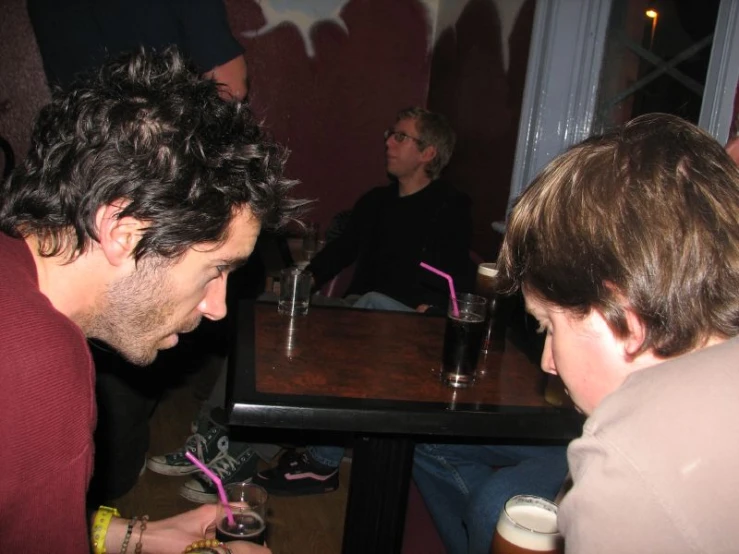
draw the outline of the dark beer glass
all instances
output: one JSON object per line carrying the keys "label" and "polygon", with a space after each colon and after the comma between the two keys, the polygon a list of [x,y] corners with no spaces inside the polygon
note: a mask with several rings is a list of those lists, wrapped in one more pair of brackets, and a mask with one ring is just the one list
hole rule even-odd
{"label": "dark beer glass", "polygon": [[246,541],[261,545],[265,545],[266,523],[262,517],[255,512],[241,512],[239,513],[234,513],[234,525],[230,524],[227,517],[223,517],[217,522],[216,537],[220,542],[241,541]]}
{"label": "dark beer glass", "polygon": [[216,538],[222,542],[239,541],[246,541],[258,544],[264,545],[266,536],[266,505],[268,496],[265,489],[257,485],[247,482],[228,484],[225,488],[229,508],[233,514],[234,524],[230,523],[224,507],[220,502],[218,506],[216,524]]}
{"label": "dark beer glass", "polygon": [[505,322],[500,312],[499,305],[499,300],[494,285],[498,271],[495,263],[481,263],[478,267],[475,290],[476,294],[485,297],[487,301],[487,306],[484,333],[482,347],[482,352],[498,351],[502,351],[504,347],[505,337]]}
{"label": "dark beer glass", "polygon": [[557,529],[557,505],[550,501],[540,497],[523,495],[513,497],[507,501],[500,515],[493,539],[491,554],[563,554],[564,550],[561,536]]}
{"label": "dark beer glass", "polygon": [[450,298],[447,315],[442,358],[442,380],[448,385],[454,387],[465,387],[474,384],[476,370],[483,336],[486,304],[485,299],[481,296],[464,293],[457,296],[457,313],[455,313],[453,300]]}

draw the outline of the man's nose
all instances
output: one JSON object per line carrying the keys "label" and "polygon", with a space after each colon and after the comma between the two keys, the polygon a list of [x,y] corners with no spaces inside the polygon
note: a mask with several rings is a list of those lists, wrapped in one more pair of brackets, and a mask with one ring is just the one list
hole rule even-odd
{"label": "man's nose", "polygon": [[227,278],[223,277],[215,280],[208,284],[205,296],[198,307],[203,316],[213,321],[221,320],[227,315],[226,296],[226,290]]}
{"label": "man's nose", "polygon": [[548,334],[545,341],[544,348],[542,354],[541,363],[541,367],[544,372],[555,375],[557,374],[555,361],[554,361],[550,338]]}

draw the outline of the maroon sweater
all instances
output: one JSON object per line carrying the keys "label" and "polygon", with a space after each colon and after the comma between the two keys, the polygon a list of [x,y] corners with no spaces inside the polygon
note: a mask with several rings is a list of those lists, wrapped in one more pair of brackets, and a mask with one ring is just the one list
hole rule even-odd
{"label": "maroon sweater", "polygon": [[0,399],[0,546],[1,552],[87,553],[89,549],[85,504],[86,491],[92,471],[93,447],[92,437],[96,419],[93,364],[83,332],[68,318],[56,310],[39,289],[35,263],[25,242],[0,233]]}

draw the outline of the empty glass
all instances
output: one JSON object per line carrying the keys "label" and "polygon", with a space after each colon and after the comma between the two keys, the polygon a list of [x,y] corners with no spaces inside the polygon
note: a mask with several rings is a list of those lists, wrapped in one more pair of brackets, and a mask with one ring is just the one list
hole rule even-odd
{"label": "empty glass", "polygon": [[293,316],[298,315],[306,315],[308,312],[312,283],[312,273],[296,267],[292,267],[281,270],[280,279],[280,294],[278,306],[278,312],[282,314]]}

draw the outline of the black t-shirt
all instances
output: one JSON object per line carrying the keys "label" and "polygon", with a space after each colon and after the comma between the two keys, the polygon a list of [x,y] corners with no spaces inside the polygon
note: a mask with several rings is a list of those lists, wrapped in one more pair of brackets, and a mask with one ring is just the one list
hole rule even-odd
{"label": "black t-shirt", "polygon": [[48,84],[67,87],[77,74],[98,66],[109,56],[113,57],[144,46],[162,50],[171,45],[177,46],[183,54],[192,61],[200,72],[205,72],[234,58],[244,51],[230,32],[222,0],[28,0],[27,7],[42,57]]}

